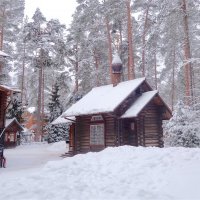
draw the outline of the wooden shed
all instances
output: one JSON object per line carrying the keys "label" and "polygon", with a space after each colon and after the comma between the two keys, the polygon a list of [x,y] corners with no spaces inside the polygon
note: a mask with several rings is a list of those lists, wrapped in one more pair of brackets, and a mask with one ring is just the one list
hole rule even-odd
{"label": "wooden shed", "polygon": [[4,143],[5,148],[12,147],[14,147],[20,144],[20,139],[21,131],[23,131],[23,128],[19,123],[16,118],[12,118],[14,119],[8,119],[6,120],[4,132],[5,132]]}
{"label": "wooden shed", "polygon": [[160,96],[157,90],[152,90],[152,89],[144,78],[141,78],[119,83],[113,87],[113,84],[94,88],[79,101],[70,107],[62,116],[66,118],[73,116],[77,118],[71,126],[70,133],[70,153],[73,154],[82,153],[92,151],[98,151],[103,149],[106,147],[111,147],[123,145],[142,146],[152,146],[163,147],[163,139],[162,120],[168,120],[171,116],[171,111]]}

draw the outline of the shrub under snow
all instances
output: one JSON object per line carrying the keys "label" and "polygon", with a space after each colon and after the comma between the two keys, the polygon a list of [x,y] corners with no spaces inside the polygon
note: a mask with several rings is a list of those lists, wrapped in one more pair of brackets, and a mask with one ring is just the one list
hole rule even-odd
{"label": "shrub under snow", "polygon": [[180,100],[176,106],[174,111],[173,116],[170,120],[166,125],[165,130],[165,145],[168,146],[173,146],[194,147],[199,147],[200,145],[200,124],[199,126],[200,119],[200,115],[199,117],[200,112],[197,105],[189,107],[184,105]]}

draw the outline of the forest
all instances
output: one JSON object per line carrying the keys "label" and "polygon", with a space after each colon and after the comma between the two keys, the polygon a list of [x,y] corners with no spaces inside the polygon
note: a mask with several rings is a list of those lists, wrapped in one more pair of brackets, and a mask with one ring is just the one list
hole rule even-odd
{"label": "forest", "polygon": [[[103,85],[110,84],[112,79],[112,58],[114,54],[118,53],[123,63],[123,70],[122,77],[123,81],[141,77],[145,77],[153,89],[157,89],[174,113],[174,116],[166,126],[166,141],[173,146],[179,145],[192,147],[200,146],[200,130],[199,126],[200,106],[200,70],[199,66],[200,60],[200,20],[200,4],[195,0],[81,0],[77,0],[77,8],[73,15],[73,19],[69,27],[60,23],[58,19],[47,20],[38,7],[31,20],[24,15],[25,5],[25,0],[0,0],[0,50],[9,55],[4,66],[1,65],[0,84],[13,86],[21,89],[21,94],[16,103],[20,111],[35,106],[38,120],[51,122],[59,116],[72,104],[80,99],[94,87]],[[183,133],[184,138],[178,138]]]}

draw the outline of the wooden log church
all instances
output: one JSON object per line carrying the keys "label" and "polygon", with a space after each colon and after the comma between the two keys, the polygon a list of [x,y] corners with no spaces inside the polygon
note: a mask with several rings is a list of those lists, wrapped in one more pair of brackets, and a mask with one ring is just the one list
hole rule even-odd
{"label": "wooden log church", "polygon": [[157,90],[154,90],[150,87],[145,78],[140,78],[123,82],[120,83],[122,67],[122,63],[119,57],[115,55],[112,66],[113,72],[113,82],[112,84],[94,88],[80,100],[70,107],[62,116],[66,119],[72,117],[76,117],[70,128],[70,134],[69,139],[70,143],[69,152],[70,155],[92,151],[99,151],[107,147],[111,147],[124,145],[141,146],[150,146],[163,147],[163,139],[162,120],[169,120],[171,116],[171,112],[169,108],[160,96]]}

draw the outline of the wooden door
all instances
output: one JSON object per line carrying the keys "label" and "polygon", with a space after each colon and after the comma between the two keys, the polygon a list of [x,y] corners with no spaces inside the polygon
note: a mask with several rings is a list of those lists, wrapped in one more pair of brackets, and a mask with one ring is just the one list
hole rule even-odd
{"label": "wooden door", "polygon": [[137,135],[137,126],[136,121],[129,119],[125,119],[123,123],[124,124],[123,127],[123,134],[124,142],[123,142],[125,145],[138,146]]}

